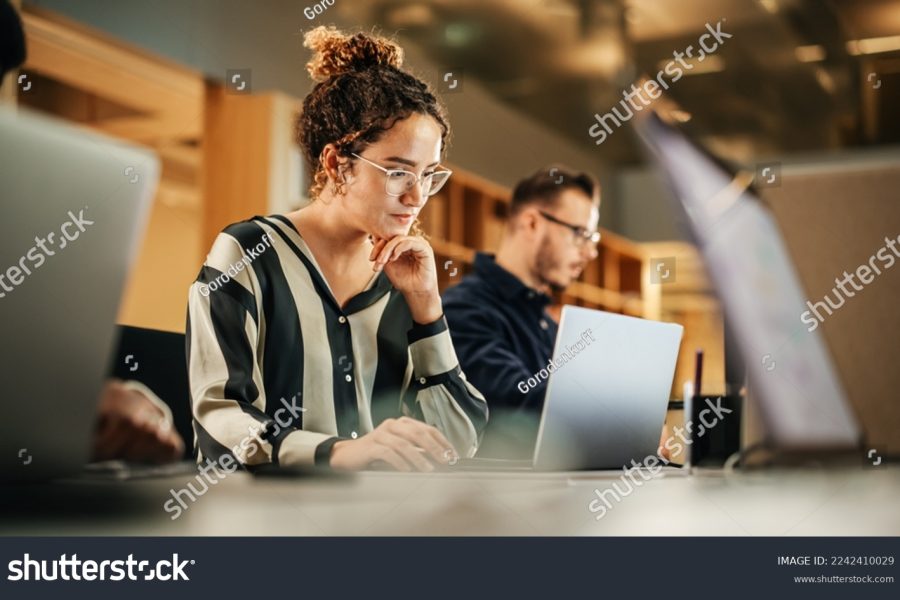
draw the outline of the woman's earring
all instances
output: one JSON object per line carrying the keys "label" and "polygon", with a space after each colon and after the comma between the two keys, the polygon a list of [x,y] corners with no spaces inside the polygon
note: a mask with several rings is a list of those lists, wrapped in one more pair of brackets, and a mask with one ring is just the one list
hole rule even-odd
{"label": "woman's earring", "polygon": [[332,181],[333,188],[333,192],[338,195],[345,195],[345,190],[346,178],[344,172],[338,170],[338,174],[340,177],[340,179],[336,181]]}

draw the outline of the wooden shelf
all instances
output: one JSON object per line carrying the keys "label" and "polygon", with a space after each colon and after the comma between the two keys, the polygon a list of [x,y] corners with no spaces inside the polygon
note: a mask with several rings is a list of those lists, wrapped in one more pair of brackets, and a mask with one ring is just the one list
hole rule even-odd
{"label": "wooden shelf", "polygon": [[140,49],[53,12],[28,5],[22,13],[28,51],[27,60],[22,70],[31,84],[28,91],[17,89],[16,103],[27,108],[47,113],[79,126],[145,146],[157,152],[162,164],[161,176],[141,247],[124,291],[118,317],[120,323],[173,331],[184,331],[186,291],[199,270],[206,249],[200,244],[203,221],[202,158],[200,143],[203,136],[206,91],[202,74]]}
{"label": "wooden shelf", "polygon": [[52,12],[29,6],[22,14],[28,49],[27,70],[129,109],[127,114],[103,114],[87,122],[94,127],[116,137],[153,144],[156,140],[195,139],[201,134],[204,103],[203,80],[199,73],[121,42],[110,36]]}

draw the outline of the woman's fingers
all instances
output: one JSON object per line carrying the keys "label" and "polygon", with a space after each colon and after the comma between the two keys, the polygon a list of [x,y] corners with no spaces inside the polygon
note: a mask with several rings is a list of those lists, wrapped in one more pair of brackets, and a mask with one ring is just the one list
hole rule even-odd
{"label": "woman's fingers", "polygon": [[375,262],[377,266],[382,266],[388,262],[395,247],[405,240],[404,236],[397,236],[384,244],[376,255]]}
{"label": "woman's fingers", "polygon": [[[424,451],[435,461],[441,464],[448,462],[447,449],[453,450],[451,445],[447,442],[437,429],[419,421],[405,417],[398,420],[395,426],[395,431]],[[436,437],[433,433],[437,433]]]}
{"label": "woman's fingers", "polygon": [[407,239],[400,243],[394,248],[388,261],[394,261],[401,257],[404,254],[408,252],[412,252],[417,255],[421,255],[425,252],[420,241],[413,239]]}
{"label": "woman's fingers", "polygon": [[373,247],[370,253],[369,260],[371,261],[375,261],[386,244],[387,244],[388,240],[379,238],[375,240]]}
{"label": "woman's fingers", "polygon": [[396,450],[388,446],[380,445],[375,453],[373,460],[379,460],[388,464],[398,471],[404,472],[408,472],[412,470],[411,466],[407,462]]}
{"label": "woman's fingers", "polygon": [[428,244],[422,238],[411,236],[397,236],[386,243],[379,249],[375,259],[376,264],[383,265],[395,260],[408,251],[412,251],[418,254],[428,255]]}
{"label": "woman's fingers", "polygon": [[378,442],[390,447],[401,456],[413,467],[419,471],[431,471],[435,468],[425,457],[420,449],[403,436],[395,434],[392,432],[385,432]]}
{"label": "woman's fingers", "polygon": [[419,431],[430,436],[430,438],[444,449],[448,448],[453,449],[452,445],[438,429],[421,421],[407,417],[401,417],[397,422],[415,428]]}
{"label": "woman's fingers", "polygon": [[[390,419],[381,424],[372,432],[360,440],[341,442],[347,444],[347,450],[353,450],[361,464],[353,468],[371,466],[373,462],[380,461],[399,471],[415,471],[430,472],[434,470],[434,464],[449,464],[457,455],[452,446],[436,428],[406,416],[398,419]],[[335,447],[335,454],[340,450],[342,455],[344,448]],[[346,462],[339,459],[339,463]]]}
{"label": "woman's fingers", "polygon": [[459,458],[457,451],[454,447],[439,430],[434,427],[428,426],[428,430],[427,432],[441,447],[441,458],[443,462],[449,462]]}

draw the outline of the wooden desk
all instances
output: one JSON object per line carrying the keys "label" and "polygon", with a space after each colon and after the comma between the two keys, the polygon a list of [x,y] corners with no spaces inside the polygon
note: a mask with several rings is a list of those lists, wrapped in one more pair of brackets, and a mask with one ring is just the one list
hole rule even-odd
{"label": "wooden desk", "polygon": [[28,487],[5,487],[3,493],[0,532],[4,535],[184,535],[188,536],[447,535],[538,535],[542,536],[719,535],[823,536],[828,535],[900,535],[900,513],[896,500],[900,495],[900,467],[883,465],[865,469],[773,471],[727,475],[709,472],[692,475],[666,475],[635,486],[598,521],[588,506],[597,498],[594,489],[605,490],[617,482],[621,491],[627,492],[619,473],[541,474],[446,473],[432,474],[364,473],[346,481],[319,479],[256,479],[245,473],[234,473],[210,488],[175,521],[163,508],[172,490],[181,488],[194,479],[186,476],[121,483],[80,481]]}

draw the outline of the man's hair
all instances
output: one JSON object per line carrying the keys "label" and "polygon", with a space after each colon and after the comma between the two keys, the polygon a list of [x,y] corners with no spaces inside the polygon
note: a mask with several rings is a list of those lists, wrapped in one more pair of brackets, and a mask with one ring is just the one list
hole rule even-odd
{"label": "man's hair", "polygon": [[7,71],[18,68],[26,60],[26,53],[25,40],[21,21],[15,8],[6,0],[0,0],[0,85]]}
{"label": "man's hair", "polygon": [[590,200],[593,204],[598,205],[600,200],[600,193],[599,184],[595,178],[585,173],[577,173],[567,167],[560,165],[552,165],[538,171],[527,178],[522,180],[515,186],[512,196],[510,207],[510,217],[517,215],[526,207],[536,204],[544,208],[552,207],[562,191],[569,189],[581,190]]}

